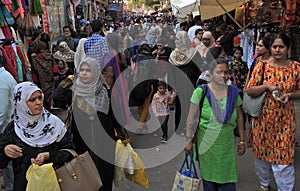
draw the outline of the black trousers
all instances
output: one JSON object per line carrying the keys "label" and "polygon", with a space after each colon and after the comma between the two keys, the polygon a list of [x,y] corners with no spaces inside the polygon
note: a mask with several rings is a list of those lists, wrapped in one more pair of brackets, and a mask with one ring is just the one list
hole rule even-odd
{"label": "black trousers", "polygon": [[158,119],[161,125],[161,127],[163,135],[162,137],[167,139],[168,137],[168,125],[169,115],[165,115],[167,116],[158,116]]}

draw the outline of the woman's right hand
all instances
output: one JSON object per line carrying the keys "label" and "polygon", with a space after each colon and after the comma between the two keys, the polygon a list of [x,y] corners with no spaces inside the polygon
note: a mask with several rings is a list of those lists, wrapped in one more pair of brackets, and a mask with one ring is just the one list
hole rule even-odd
{"label": "woman's right hand", "polygon": [[18,158],[22,156],[23,155],[22,150],[22,148],[18,146],[13,144],[8,144],[10,145],[5,146],[4,151],[6,155],[7,156],[11,158]]}
{"label": "woman's right hand", "polygon": [[267,84],[265,85],[267,90],[271,92],[279,89],[279,87],[273,84]]}
{"label": "woman's right hand", "polygon": [[192,154],[193,150],[193,143],[191,139],[187,144],[184,149],[186,154],[189,154],[187,155]]}

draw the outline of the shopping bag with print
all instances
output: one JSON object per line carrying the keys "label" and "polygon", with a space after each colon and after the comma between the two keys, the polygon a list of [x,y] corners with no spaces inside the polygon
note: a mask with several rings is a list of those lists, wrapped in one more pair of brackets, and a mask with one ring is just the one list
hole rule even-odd
{"label": "shopping bag with print", "polygon": [[[201,183],[201,178],[198,177],[198,176],[192,155],[186,155],[181,167],[179,171],[176,172],[175,179],[173,184],[172,191],[199,191]],[[190,159],[190,165],[188,161],[188,160]],[[184,169],[184,168],[186,164],[186,169]]]}

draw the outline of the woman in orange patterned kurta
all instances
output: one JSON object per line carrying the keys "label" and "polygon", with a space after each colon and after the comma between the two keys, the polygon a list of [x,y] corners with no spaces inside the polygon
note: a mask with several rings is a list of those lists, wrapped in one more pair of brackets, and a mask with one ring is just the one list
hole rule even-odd
{"label": "woman in orange patterned kurta", "polygon": [[[265,62],[264,71],[262,71],[263,67],[263,62],[259,62],[255,67],[250,80],[246,88],[249,95],[254,97],[259,95],[266,91],[266,95],[261,116],[252,120],[253,136],[253,143],[255,170],[259,180],[260,184],[258,191],[268,191],[271,179],[271,172],[273,171],[276,183],[279,191],[290,191],[293,189],[295,180],[294,167],[293,165],[294,161],[295,148],[296,128],[295,113],[292,99],[300,98],[300,63],[287,59],[287,54],[290,47],[290,38],[284,34],[278,34],[271,41],[271,58]],[[271,93],[276,90],[280,90],[282,93],[279,100],[274,98]],[[264,76],[263,85],[261,85],[262,76]]]}

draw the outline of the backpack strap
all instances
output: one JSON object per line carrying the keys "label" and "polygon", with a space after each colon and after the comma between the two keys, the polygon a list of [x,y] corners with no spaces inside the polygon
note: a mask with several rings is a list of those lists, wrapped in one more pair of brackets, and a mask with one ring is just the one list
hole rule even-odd
{"label": "backpack strap", "polygon": [[[208,86],[207,84],[202,84],[204,85],[197,86],[203,89],[201,97],[199,104],[199,120],[196,131],[194,134],[193,139],[193,144],[194,142],[196,149],[195,147],[196,153],[196,160],[199,161],[198,144],[197,145],[197,140],[199,128],[201,120],[202,109],[203,107],[204,99],[206,95]],[[200,166],[200,162],[199,162],[199,166]]]}
{"label": "backpack strap", "polygon": [[197,88],[201,88],[203,89],[201,97],[199,104],[199,120],[198,125],[193,137],[192,142],[194,143],[196,142],[196,138],[198,134],[198,130],[201,118],[202,109],[204,101],[205,95],[206,97],[207,87],[208,89],[207,84],[205,84],[197,86]]}

